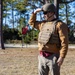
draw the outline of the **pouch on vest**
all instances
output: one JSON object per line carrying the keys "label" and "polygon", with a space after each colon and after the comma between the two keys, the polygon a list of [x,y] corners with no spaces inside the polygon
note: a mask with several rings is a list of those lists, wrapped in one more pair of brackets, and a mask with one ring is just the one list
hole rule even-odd
{"label": "pouch on vest", "polygon": [[[52,44],[52,40],[50,40],[50,39],[52,35],[53,33],[54,35],[56,25],[58,21],[59,20],[55,20],[57,21],[47,22],[43,25],[39,34],[38,41],[40,43],[44,45],[51,41]],[[57,39],[57,38],[56,37],[56,39]]]}

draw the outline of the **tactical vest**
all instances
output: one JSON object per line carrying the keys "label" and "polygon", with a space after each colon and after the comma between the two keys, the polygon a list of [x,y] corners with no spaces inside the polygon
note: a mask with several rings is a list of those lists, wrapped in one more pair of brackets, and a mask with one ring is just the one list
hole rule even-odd
{"label": "tactical vest", "polygon": [[48,44],[46,43],[55,44],[60,44],[60,42],[59,35],[54,33],[56,29],[56,25],[58,21],[58,20],[51,22],[46,22],[42,27],[40,33],[39,31],[38,42],[44,45]]}

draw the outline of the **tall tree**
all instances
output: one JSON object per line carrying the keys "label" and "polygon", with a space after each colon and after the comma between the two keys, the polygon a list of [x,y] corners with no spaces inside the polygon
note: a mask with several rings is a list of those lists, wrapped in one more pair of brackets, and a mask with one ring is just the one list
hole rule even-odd
{"label": "tall tree", "polygon": [[7,5],[11,7],[7,7],[11,10],[11,17],[12,17],[10,21],[11,25],[12,23],[13,30],[14,28],[14,12],[16,1],[17,0],[7,0],[9,1],[5,3],[9,4]]}
{"label": "tall tree", "polygon": [[5,49],[4,46],[3,39],[2,26],[2,20],[3,22],[2,13],[2,0],[0,0],[0,47],[1,49]]}

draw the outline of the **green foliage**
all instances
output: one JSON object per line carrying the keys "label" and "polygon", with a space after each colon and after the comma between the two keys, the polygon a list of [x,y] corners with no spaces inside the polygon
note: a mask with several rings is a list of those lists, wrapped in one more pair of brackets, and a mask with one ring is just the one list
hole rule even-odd
{"label": "green foliage", "polygon": [[39,31],[34,29],[33,29],[29,31],[28,31],[26,35],[23,35],[23,39],[25,43],[31,43],[33,41],[37,41],[38,37],[38,35]]}
{"label": "green foliage", "polygon": [[10,28],[6,29],[3,30],[3,35],[4,37],[3,38],[5,43],[7,40],[17,40],[15,39],[20,40],[21,40],[21,37],[19,37],[18,32],[18,30],[14,29],[14,30]]}
{"label": "green foliage", "polygon": [[22,28],[26,26],[25,18],[20,17],[22,18],[19,19],[19,23],[18,21],[19,25],[17,27],[19,32],[18,33],[20,37],[22,34]]}
{"label": "green foliage", "polygon": [[[16,35],[20,35],[18,36],[22,38],[22,28],[26,26],[28,23],[28,19],[30,19],[26,17],[29,17],[29,14],[34,10],[39,7],[40,7],[45,3],[43,1],[45,0],[39,0],[41,1],[37,0],[2,0],[3,2],[3,17],[5,20],[5,24],[4,22],[5,27],[3,27],[3,29],[5,34],[4,35],[5,38],[7,34],[7,36],[11,36],[14,37],[8,32],[14,33],[10,30],[9,26],[6,22],[9,20],[10,23],[9,24],[12,24],[13,30],[12,28],[13,32],[14,30],[13,29],[17,29],[18,31]],[[60,4],[60,8],[59,15],[60,19],[66,22],[67,22],[68,25],[71,30],[75,29],[73,28],[75,27],[71,27],[74,26],[75,22],[75,21],[71,20],[74,18],[75,18],[75,10],[71,8],[75,6],[75,0],[74,3],[69,3],[68,5],[66,2],[66,4]],[[34,40],[37,39],[38,35],[38,32],[40,32],[34,29],[33,29],[29,31],[24,37],[25,42],[29,42]],[[66,5],[67,4],[67,14],[66,16]],[[53,0],[49,0],[49,2],[53,3]],[[67,1],[71,1],[69,0],[62,0],[63,2]],[[70,34],[70,36],[74,33],[71,31]],[[6,34],[5,32],[5,30],[7,32]],[[12,16],[10,19],[11,14]],[[11,13],[8,12],[11,11]],[[28,15],[28,16],[26,15],[27,13]],[[69,19],[68,20],[68,21],[65,20]],[[14,27],[15,25],[15,28]],[[11,35],[8,35],[9,34]]]}
{"label": "green foliage", "polygon": [[[73,35],[74,33],[73,29],[74,31],[75,20],[74,22],[75,18],[74,20],[75,16],[74,11],[75,13],[75,11],[73,7],[74,7],[75,3],[75,2],[72,3],[70,3],[66,4],[68,3],[64,4],[60,4],[60,9],[59,13],[60,19],[64,21],[68,26],[70,30],[69,35],[69,40],[72,44],[75,40],[73,39],[75,39]],[[66,8],[67,6],[67,10]],[[67,12],[66,13],[66,11],[67,11]]]}
{"label": "green foliage", "polygon": [[24,43],[31,43],[33,41],[37,41],[38,37],[38,35],[39,31],[34,29],[28,31],[26,35],[18,34],[20,32],[16,29],[13,29],[9,28],[7,25],[3,27],[3,36],[5,37],[3,37],[5,44],[7,41],[8,40],[23,40]]}

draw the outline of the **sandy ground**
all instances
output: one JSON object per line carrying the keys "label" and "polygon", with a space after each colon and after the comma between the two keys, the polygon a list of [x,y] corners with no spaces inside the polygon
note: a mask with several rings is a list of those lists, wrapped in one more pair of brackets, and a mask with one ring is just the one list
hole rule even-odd
{"label": "sandy ground", "polygon": [[[37,59],[38,55],[38,51],[37,48],[7,48],[4,50],[0,50],[0,75],[38,75],[38,71],[37,66],[38,68],[37,64],[38,66],[38,57]],[[68,53],[66,57],[62,66],[61,67],[61,75],[75,75],[75,49],[69,49]]]}

